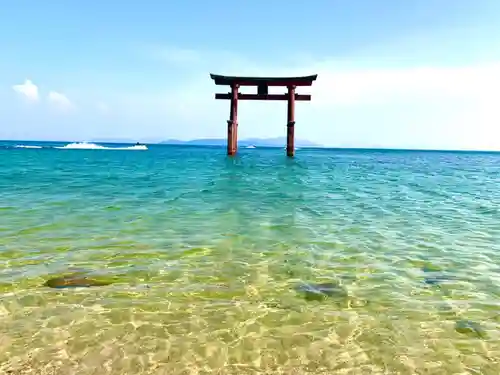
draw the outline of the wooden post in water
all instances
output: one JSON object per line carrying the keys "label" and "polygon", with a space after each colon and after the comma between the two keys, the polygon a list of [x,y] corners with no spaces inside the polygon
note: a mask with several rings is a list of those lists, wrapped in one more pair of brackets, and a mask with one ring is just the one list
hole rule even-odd
{"label": "wooden post in water", "polygon": [[[295,101],[311,101],[311,95],[305,94],[296,94],[295,90],[297,86],[312,86],[313,81],[317,80],[317,75],[298,77],[254,77],[226,76],[210,74],[216,85],[225,85],[231,87],[231,93],[215,93],[215,99],[230,100],[230,113],[227,132],[227,155],[236,155],[238,136],[237,138],[238,120],[237,116],[238,108],[238,100],[270,100],[287,101],[288,106],[287,117],[287,144],[286,148],[287,156],[293,157],[295,153],[294,140],[295,112]],[[269,94],[269,86],[288,87],[288,94]],[[239,86],[252,86],[257,87],[257,94],[247,94],[239,93]]]}
{"label": "wooden post in water", "polygon": [[239,84],[231,84],[231,95],[230,114],[228,122],[227,120],[228,125],[227,136],[227,154],[231,156],[236,154],[237,150],[237,132],[238,122],[237,118],[238,100],[238,92]]}
{"label": "wooden post in water", "polygon": [[288,107],[287,116],[287,157],[293,157],[295,153],[294,140],[295,113],[295,86],[288,86],[288,99],[287,103]]}

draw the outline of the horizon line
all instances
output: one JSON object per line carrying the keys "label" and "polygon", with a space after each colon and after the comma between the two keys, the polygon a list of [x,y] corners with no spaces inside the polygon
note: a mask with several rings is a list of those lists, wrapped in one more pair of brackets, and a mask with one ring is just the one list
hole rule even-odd
{"label": "horizon line", "polygon": [[[300,149],[319,150],[335,150],[358,151],[396,151],[419,152],[436,152],[459,153],[500,153],[500,150],[487,150],[465,149],[439,149],[435,148],[431,149],[421,148],[410,148],[388,147],[351,147],[333,146],[320,145],[316,146],[299,146]],[[82,142],[116,144],[134,144],[137,142],[117,142],[95,141],[72,141],[62,140],[10,139],[0,139],[0,142],[31,142],[54,143],[75,143]],[[181,146],[188,147],[219,147],[223,148],[227,145],[207,144],[165,144],[163,140],[156,142],[138,142],[147,145],[152,145],[168,147],[177,147]],[[281,148],[281,145],[271,146],[257,146],[257,148]],[[200,138],[200,140],[211,139],[222,139],[220,138]],[[188,142],[198,140],[196,139],[186,141],[182,140],[177,140],[183,142]],[[264,140],[266,138],[260,138]]]}

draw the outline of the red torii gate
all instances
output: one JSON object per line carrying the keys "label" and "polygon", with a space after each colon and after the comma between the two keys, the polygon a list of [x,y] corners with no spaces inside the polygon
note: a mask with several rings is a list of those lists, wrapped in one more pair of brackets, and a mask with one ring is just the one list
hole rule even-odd
{"label": "red torii gate", "polygon": [[[295,89],[299,86],[312,86],[313,81],[317,80],[317,74],[308,76],[296,77],[253,77],[227,76],[210,74],[216,85],[226,85],[231,87],[231,92],[226,94],[220,93],[215,93],[215,99],[231,100],[229,121],[228,119],[227,142],[227,155],[235,155],[237,150],[237,132],[238,122],[237,118],[238,100],[287,100],[288,104],[287,133],[287,156],[291,157],[295,154],[294,141],[295,111],[295,101],[311,101],[311,95],[307,94],[296,94]],[[288,87],[288,94],[269,94],[268,91],[269,86]],[[246,94],[238,92],[240,86],[257,86],[257,94]]]}

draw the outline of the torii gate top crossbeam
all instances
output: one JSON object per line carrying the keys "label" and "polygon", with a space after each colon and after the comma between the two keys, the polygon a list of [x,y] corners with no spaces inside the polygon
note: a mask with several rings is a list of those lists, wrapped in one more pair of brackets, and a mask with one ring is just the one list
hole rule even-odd
{"label": "torii gate top crossbeam", "polygon": [[227,76],[212,74],[210,74],[211,79],[213,79],[216,85],[225,85],[232,86],[232,85],[247,86],[312,86],[313,81],[317,80],[317,74],[315,75],[296,77],[253,77],[231,76]]}

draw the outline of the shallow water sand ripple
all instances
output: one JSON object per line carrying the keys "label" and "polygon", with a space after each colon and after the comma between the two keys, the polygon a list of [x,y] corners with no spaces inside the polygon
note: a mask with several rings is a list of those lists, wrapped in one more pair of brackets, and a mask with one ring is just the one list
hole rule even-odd
{"label": "shallow water sand ripple", "polygon": [[[243,149],[236,159],[226,159],[222,149],[151,146],[149,151],[141,153],[93,150],[0,149],[0,373],[15,374],[353,374],[500,374],[500,225],[500,156],[492,154],[422,152],[301,150],[293,161],[285,158],[281,150]],[[54,289],[42,286],[49,278],[80,271],[93,279],[109,281],[113,284],[96,288]],[[343,292],[308,301],[296,286],[304,284],[335,283]],[[480,337],[464,327],[465,322],[485,333]]]}

